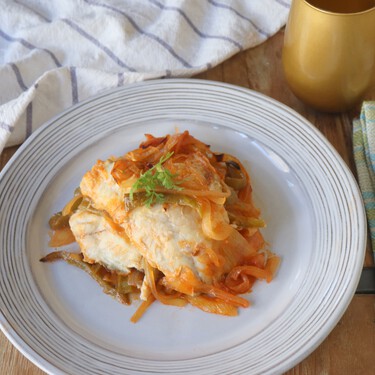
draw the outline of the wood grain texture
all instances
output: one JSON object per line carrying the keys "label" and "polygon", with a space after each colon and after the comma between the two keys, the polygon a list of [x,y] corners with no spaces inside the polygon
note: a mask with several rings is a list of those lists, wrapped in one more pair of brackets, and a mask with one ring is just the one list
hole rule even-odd
{"label": "wood grain texture", "polygon": [[[265,94],[289,106],[306,118],[323,133],[336,149],[355,175],[355,167],[352,152],[352,119],[358,115],[360,110],[359,106],[350,112],[336,115],[319,113],[311,109],[298,100],[289,89],[285,81],[282,70],[281,57],[283,38],[283,29],[279,33],[258,47],[240,53],[216,67],[196,77],[229,83],[252,89]],[[305,359],[291,370],[287,371],[284,375],[375,375],[375,295],[355,295],[343,317],[327,338]],[[42,375],[44,371],[40,370],[17,351],[1,332],[0,335],[0,375]],[[18,148],[14,147],[5,150],[0,156],[0,168],[4,166]],[[365,262],[365,266],[373,266],[370,248],[368,246]],[[366,98],[375,100],[375,86],[369,92]]]}

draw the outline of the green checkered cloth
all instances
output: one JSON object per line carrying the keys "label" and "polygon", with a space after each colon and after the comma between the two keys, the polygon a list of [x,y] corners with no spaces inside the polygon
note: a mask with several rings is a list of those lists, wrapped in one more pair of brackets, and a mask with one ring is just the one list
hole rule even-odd
{"label": "green checkered cloth", "polygon": [[371,239],[371,243],[374,259],[375,261],[375,101],[365,101],[362,106],[360,117],[353,121],[353,142],[354,156],[358,177],[360,187],[365,206]]}

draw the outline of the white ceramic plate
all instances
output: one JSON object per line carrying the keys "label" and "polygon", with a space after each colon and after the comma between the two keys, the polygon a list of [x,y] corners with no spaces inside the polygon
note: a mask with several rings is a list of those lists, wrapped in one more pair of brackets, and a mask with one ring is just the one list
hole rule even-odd
{"label": "white ceramic plate", "polygon": [[[46,372],[54,374],[211,374],[225,373],[248,374],[267,374],[282,373],[303,359],[324,339],[339,320],[353,296],[361,272],[365,247],[366,225],[363,207],[357,185],[350,172],[333,148],[310,123],[290,109],[272,99],[248,90],[215,82],[177,79],[147,82],[108,92],[72,108],[51,121],[29,138],[3,170],[0,180],[0,318],[1,328],[14,345],[27,357]],[[191,307],[177,308],[154,304],[137,325],[128,321],[137,306],[123,306],[104,294],[94,281],[82,271],[64,263],[42,264],[38,260],[49,252],[47,219],[67,202],[82,176],[97,160],[124,153],[137,146],[146,132],[161,136],[174,131],[176,127],[189,130],[191,134],[210,145],[214,151],[230,152],[243,160],[251,174],[256,202],[269,226],[263,232],[273,251],[283,258],[277,278],[270,284],[258,283],[253,293],[247,297],[253,302],[249,309],[241,309],[239,317],[231,318],[207,314]]]}

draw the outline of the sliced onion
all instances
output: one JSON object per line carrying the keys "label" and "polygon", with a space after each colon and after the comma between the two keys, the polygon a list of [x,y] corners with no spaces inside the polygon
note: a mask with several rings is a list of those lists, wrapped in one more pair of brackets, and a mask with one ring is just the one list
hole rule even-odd
{"label": "sliced onion", "polygon": [[225,240],[231,233],[234,230],[232,226],[230,226],[228,217],[224,207],[220,205],[210,202],[207,200],[200,200],[202,217],[202,229],[204,234],[209,238],[216,240]]}
{"label": "sliced onion", "polygon": [[190,304],[206,312],[223,315],[228,316],[237,316],[238,312],[237,308],[231,304],[222,301],[221,299],[209,297],[202,295],[196,296],[188,296],[186,297]]}

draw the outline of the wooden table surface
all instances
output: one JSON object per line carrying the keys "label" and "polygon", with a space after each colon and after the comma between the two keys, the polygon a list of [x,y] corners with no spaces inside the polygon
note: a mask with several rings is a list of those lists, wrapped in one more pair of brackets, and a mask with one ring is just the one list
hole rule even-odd
{"label": "wooden table surface", "polygon": [[[220,65],[196,77],[229,83],[259,91],[289,106],[305,117],[322,132],[338,151],[355,175],[355,168],[352,153],[352,119],[359,115],[359,107],[350,112],[336,115],[325,114],[312,110],[302,103],[292,94],[284,80],[281,63],[281,54],[283,39],[283,30],[258,47],[239,53]],[[344,315],[337,325],[323,343],[304,360],[285,374],[289,375],[375,375],[375,294],[356,294]],[[45,374],[19,353],[6,338],[3,333],[0,333],[0,375],[40,375]],[[4,150],[0,157],[0,168],[4,166],[16,150],[16,146]],[[368,247],[364,266],[374,267],[369,247]],[[366,98],[375,100],[375,86],[369,92]]]}

